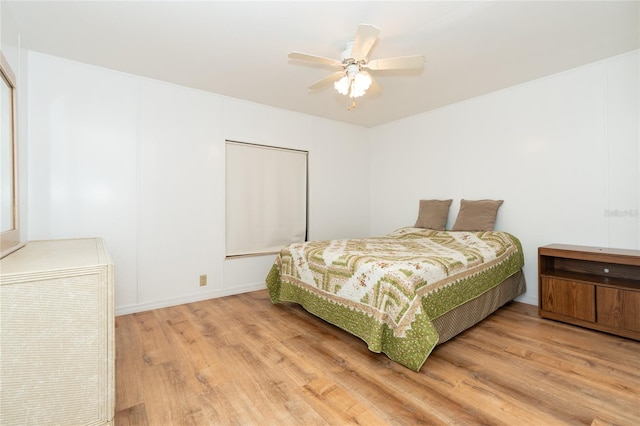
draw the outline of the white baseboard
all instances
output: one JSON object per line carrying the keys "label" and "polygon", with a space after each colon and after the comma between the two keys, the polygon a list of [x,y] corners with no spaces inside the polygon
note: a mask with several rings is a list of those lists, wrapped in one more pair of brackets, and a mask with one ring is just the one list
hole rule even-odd
{"label": "white baseboard", "polygon": [[515,301],[531,305],[537,306],[538,304],[538,300],[535,298],[525,297],[521,296],[517,298],[516,297]]}
{"label": "white baseboard", "polygon": [[115,307],[115,315],[117,316],[130,314],[189,303],[227,296],[265,289],[266,285],[262,282],[233,288],[216,290],[211,292],[205,293],[194,294],[172,299],[159,300],[150,302]]}

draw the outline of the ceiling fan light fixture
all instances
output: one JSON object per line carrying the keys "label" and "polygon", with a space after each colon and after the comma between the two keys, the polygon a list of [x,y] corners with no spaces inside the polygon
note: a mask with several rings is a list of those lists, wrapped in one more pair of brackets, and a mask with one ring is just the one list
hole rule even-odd
{"label": "ceiling fan light fixture", "polygon": [[354,98],[363,96],[372,83],[372,77],[366,72],[361,71],[358,65],[352,64],[346,68],[346,72],[338,81],[334,82],[334,87],[340,94],[349,96],[349,97]]}

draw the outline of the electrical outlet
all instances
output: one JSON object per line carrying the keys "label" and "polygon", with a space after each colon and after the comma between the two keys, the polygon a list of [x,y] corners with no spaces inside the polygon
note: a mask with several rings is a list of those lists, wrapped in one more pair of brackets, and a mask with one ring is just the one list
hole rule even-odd
{"label": "electrical outlet", "polygon": [[205,275],[200,275],[199,282],[201,287],[202,286],[206,286],[207,284],[207,276]]}

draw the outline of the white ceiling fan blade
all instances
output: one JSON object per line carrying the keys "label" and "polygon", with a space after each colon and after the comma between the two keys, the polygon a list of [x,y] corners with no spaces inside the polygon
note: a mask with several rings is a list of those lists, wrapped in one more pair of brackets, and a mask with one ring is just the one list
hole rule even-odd
{"label": "white ceiling fan blade", "polygon": [[324,64],[332,66],[343,66],[340,60],[309,54],[300,52],[293,51],[288,54],[289,58],[293,59],[297,59],[310,61]]}
{"label": "white ceiling fan blade", "polygon": [[416,69],[424,67],[425,59],[423,55],[417,55],[413,56],[406,56],[402,57],[388,58],[373,60],[366,64],[365,67],[372,70],[380,70],[403,69]]}
{"label": "white ceiling fan blade", "polygon": [[360,24],[358,28],[352,49],[351,56],[353,59],[360,60],[366,59],[370,51],[377,39],[381,29],[369,24]]}
{"label": "white ceiling fan blade", "polygon": [[345,75],[345,71],[338,71],[336,72],[331,74],[316,82],[309,86],[309,89],[316,89],[336,80],[343,75]]}

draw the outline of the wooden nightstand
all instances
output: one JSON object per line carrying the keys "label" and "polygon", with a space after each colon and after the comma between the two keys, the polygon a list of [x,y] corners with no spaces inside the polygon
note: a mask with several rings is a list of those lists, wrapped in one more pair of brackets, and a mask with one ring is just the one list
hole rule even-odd
{"label": "wooden nightstand", "polygon": [[634,339],[640,341],[640,251],[619,249],[554,244],[538,248],[539,283],[539,316]]}

